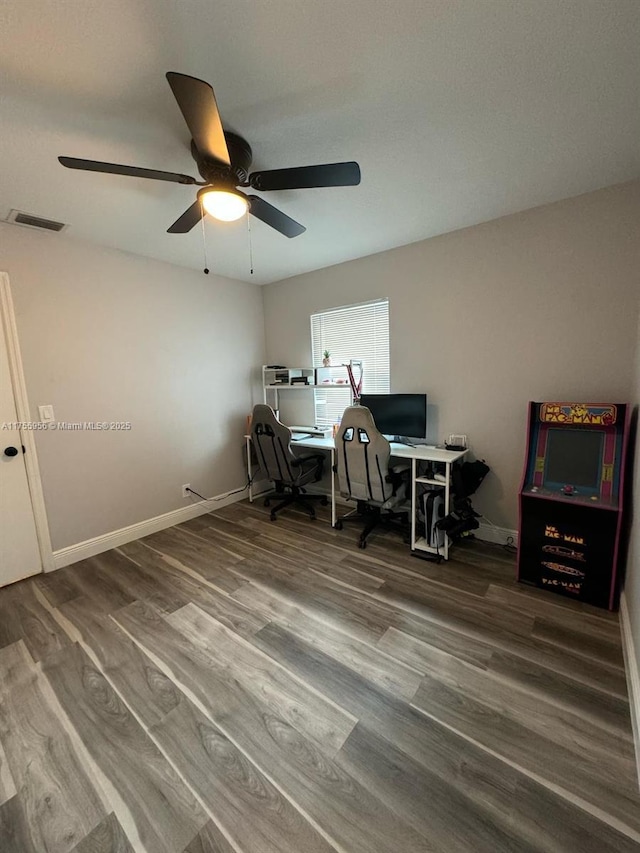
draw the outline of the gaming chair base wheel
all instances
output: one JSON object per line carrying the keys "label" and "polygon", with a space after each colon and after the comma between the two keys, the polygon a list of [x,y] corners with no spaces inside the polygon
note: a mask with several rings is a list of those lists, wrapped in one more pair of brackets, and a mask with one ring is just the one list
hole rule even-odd
{"label": "gaming chair base wheel", "polygon": [[358,547],[361,549],[365,549],[366,547],[366,540],[360,539],[358,541]]}
{"label": "gaming chair base wheel", "polygon": [[276,522],[276,516],[275,512],[272,511],[270,514],[270,521],[274,522],[275,520]]}
{"label": "gaming chair base wheel", "polygon": [[342,521],[336,521],[336,522],[334,525],[334,529],[339,531],[343,529],[343,525]]}

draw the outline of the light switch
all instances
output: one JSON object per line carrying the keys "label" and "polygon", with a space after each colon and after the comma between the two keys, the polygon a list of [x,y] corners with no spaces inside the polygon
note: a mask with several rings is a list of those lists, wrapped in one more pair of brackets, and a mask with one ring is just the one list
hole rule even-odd
{"label": "light switch", "polygon": [[41,423],[49,423],[54,421],[55,419],[53,407],[52,405],[44,405],[38,407],[40,419]]}

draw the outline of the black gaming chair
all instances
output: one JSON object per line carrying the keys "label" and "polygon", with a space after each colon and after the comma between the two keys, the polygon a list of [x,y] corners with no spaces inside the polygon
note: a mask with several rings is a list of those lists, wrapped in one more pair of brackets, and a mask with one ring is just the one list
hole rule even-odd
{"label": "black gaming chair", "polygon": [[[291,448],[291,430],[279,421],[271,407],[264,404],[257,404],[253,410],[251,429],[251,438],[260,467],[270,480],[274,482],[277,494],[283,495],[282,500],[271,509],[270,518],[275,522],[278,511],[293,504],[306,510],[312,520],[315,519],[315,509],[310,502],[318,499],[324,505],[328,504],[326,496],[321,494],[311,495],[306,493],[305,486],[311,482],[318,482],[322,477],[324,458],[322,454],[309,454],[295,455]],[[266,507],[270,505],[271,497],[267,497],[264,503]]]}

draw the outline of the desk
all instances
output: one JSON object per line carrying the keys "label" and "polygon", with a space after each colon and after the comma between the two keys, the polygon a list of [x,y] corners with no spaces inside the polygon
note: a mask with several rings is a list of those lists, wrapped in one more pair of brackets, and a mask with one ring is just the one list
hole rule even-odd
{"label": "desk", "polygon": [[[391,442],[391,453],[393,458],[411,461],[411,549],[415,552],[424,552],[448,558],[449,538],[446,534],[444,547],[440,551],[428,545],[425,537],[416,535],[417,496],[418,484],[435,485],[445,489],[445,516],[450,513],[450,498],[451,466],[465,456],[469,450],[452,451],[421,445],[413,447],[407,445]],[[337,521],[336,505],[335,444],[333,438],[315,438],[311,437],[292,442],[292,447],[330,452],[331,464],[331,522],[333,527]],[[417,475],[417,464],[424,461],[443,464],[445,468],[445,482]],[[249,487],[249,500],[253,503],[253,495],[251,483],[251,474],[250,435],[245,435],[246,453]]]}

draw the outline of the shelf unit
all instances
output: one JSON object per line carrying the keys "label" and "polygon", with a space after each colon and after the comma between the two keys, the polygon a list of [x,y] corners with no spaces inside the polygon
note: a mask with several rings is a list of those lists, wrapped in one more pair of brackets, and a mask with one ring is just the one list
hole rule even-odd
{"label": "shelf unit", "polygon": [[[422,552],[443,558],[448,559],[450,541],[448,535],[444,535],[444,545],[440,548],[436,548],[428,544],[427,538],[418,534],[418,524],[417,520],[419,499],[417,493],[418,485],[422,484],[436,486],[444,490],[444,511],[447,516],[451,510],[451,470],[454,463],[460,461],[466,454],[468,450],[458,451],[450,451],[438,448],[427,448],[419,446],[412,451],[408,451],[405,456],[411,460],[411,548],[413,552]],[[420,462],[436,463],[444,466],[444,480],[418,475],[418,466]],[[393,449],[393,455],[403,456],[403,452]]]}
{"label": "shelf unit", "polygon": [[[269,367],[265,365],[262,369],[263,402],[272,406],[275,411],[279,408],[279,392],[303,391],[307,392],[320,390],[325,391],[345,390],[349,392],[350,401],[349,405],[353,404],[353,393],[348,379],[342,382],[316,382],[320,371],[330,369],[308,367],[280,368]],[[308,385],[298,381],[292,384],[292,379],[306,377]]]}

